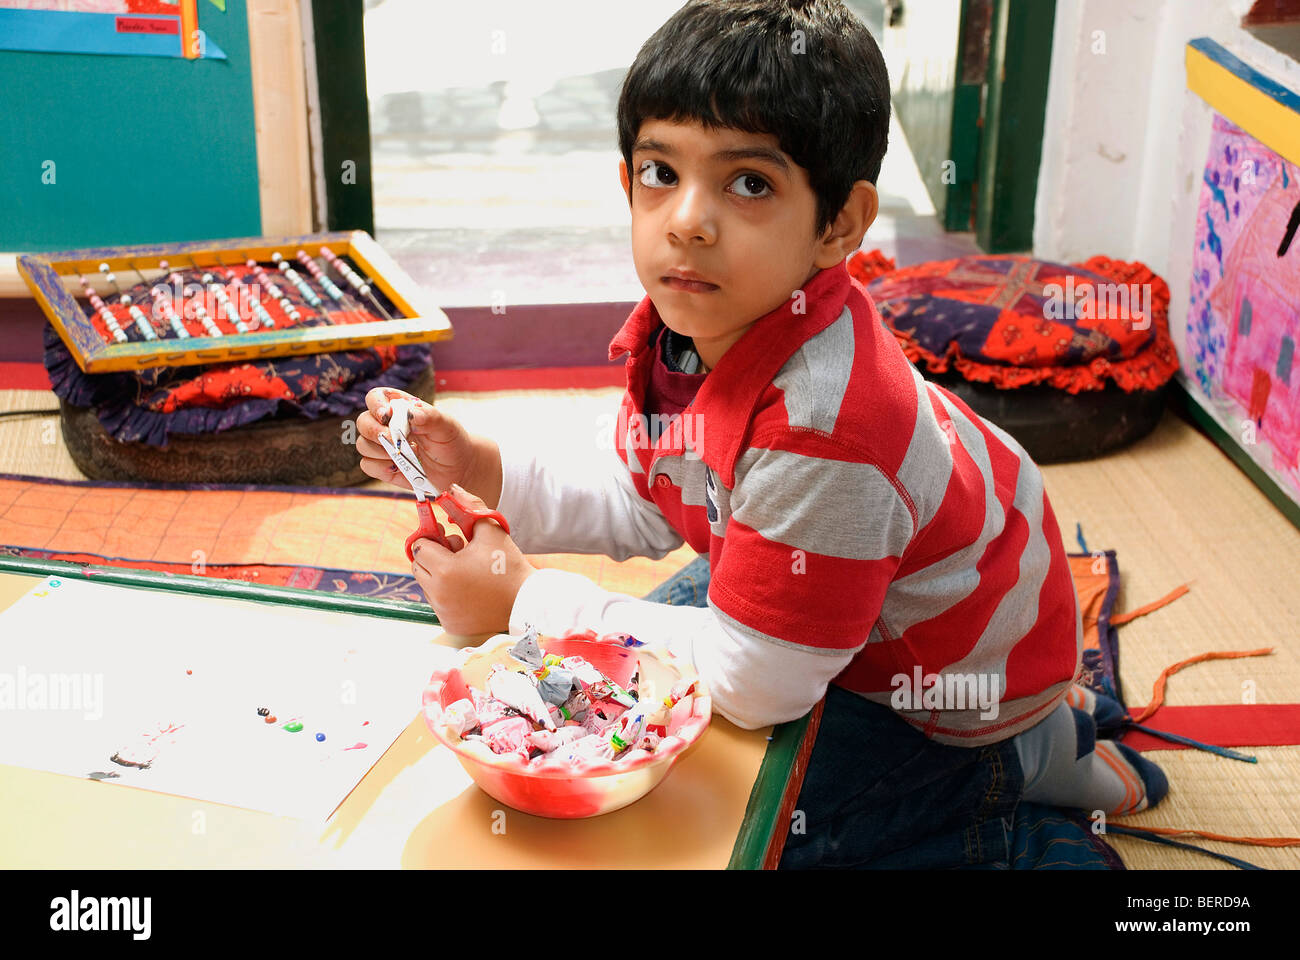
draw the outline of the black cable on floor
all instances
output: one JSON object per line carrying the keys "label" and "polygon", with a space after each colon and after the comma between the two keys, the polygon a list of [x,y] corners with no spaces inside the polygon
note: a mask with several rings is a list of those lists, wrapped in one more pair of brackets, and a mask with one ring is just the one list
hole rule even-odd
{"label": "black cable on floor", "polygon": [[18,416],[37,416],[55,414],[61,413],[60,407],[51,409],[19,410],[0,412],[0,418]]}

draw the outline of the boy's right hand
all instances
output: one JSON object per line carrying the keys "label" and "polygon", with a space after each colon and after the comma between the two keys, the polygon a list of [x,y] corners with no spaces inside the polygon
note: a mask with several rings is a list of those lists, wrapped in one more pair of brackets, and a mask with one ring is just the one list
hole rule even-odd
{"label": "boy's right hand", "polygon": [[[361,468],[368,476],[410,489],[410,485],[378,441],[379,434],[386,431],[391,414],[391,401],[398,399],[406,400],[410,407],[408,439],[427,477],[437,489],[445,490],[455,483],[481,497],[490,507],[495,508],[500,494],[500,475],[499,454],[492,442],[471,436],[458,421],[444,414],[434,406],[406,392],[392,388],[381,387],[370,390],[366,396],[367,410],[358,416],[356,448],[361,457]],[[485,462],[493,459],[492,454],[496,455],[497,463]]]}

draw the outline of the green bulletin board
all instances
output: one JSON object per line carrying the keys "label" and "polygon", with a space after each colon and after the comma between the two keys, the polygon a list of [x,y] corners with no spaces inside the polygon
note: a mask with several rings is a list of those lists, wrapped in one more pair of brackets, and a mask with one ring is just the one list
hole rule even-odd
{"label": "green bulletin board", "polygon": [[200,4],[200,27],[227,54],[225,60],[0,51],[0,252],[39,252],[83,247],[253,236],[262,233],[246,0],[227,0],[225,13],[208,3]]}

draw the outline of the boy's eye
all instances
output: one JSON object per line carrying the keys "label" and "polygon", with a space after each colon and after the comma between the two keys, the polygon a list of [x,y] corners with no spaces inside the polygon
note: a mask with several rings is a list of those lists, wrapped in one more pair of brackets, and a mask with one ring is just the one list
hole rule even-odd
{"label": "boy's eye", "polygon": [[669,167],[648,159],[641,166],[638,173],[641,184],[648,187],[657,188],[670,185],[675,181],[675,176]]}
{"label": "boy's eye", "polygon": [[770,192],[770,187],[762,178],[752,174],[741,174],[731,184],[738,194],[744,197],[761,197]]}

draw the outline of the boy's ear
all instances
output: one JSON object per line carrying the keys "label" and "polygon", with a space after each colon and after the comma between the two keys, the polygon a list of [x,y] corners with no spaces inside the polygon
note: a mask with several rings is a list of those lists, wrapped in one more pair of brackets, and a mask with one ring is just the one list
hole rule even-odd
{"label": "boy's ear", "polygon": [[829,226],[819,242],[815,263],[820,268],[833,267],[859,249],[866,232],[876,218],[879,210],[879,197],[875,186],[870,181],[860,180],[855,183],[845,204],[833,223]]}
{"label": "boy's ear", "polygon": [[630,207],[632,202],[630,182],[625,159],[619,159],[619,171],[620,181],[624,192],[628,199]]}

